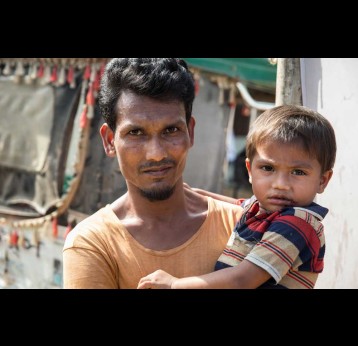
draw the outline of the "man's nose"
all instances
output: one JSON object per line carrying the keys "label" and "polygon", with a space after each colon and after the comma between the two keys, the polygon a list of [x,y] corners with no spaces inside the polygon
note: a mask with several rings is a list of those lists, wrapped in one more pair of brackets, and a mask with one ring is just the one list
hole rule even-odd
{"label": "man's nose", "polygon": [[167,157],[167,152],[164,140],[157,136],[153,136],[145,145],[146,154],[146,158],[149,162],[151,160],[156,161],[160,161],[165,158]]}

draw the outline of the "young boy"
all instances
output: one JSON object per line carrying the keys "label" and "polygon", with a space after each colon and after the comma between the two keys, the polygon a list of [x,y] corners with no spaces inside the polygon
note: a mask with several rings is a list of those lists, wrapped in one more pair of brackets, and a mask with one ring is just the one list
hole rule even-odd
{"label": "young boy", "polygon": [[[313,202],[317,193],[323,193],[332,176],[336,153],[336,143],[334,130],[328,120],[318,113],[303,106],[283,105],[267,110],[258,117],[251,128],[247,137],[246,152],[246,166],[253,191],[253,197],[242,202],[244,211],[224,251],[217,261],[214,272],[198,276],[183,278],[176,278],[160,269],[138,281],[138,288],[314,288],[318,275],[322,272],[325,249],[325,242],[322,221],[329,210]],[[198,193],[214,195],[203,190],[195,189]]]}

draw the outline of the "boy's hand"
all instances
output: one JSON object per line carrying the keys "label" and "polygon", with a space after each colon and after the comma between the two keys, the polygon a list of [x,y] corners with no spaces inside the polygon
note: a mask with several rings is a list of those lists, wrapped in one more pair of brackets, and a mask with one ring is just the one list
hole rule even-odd
{"label": "boy's hand", "polygon": [[173,276],[162,270],[158,270],[140,279],[137,289],[171,289],[173,284],[177,279],[177,278]]}

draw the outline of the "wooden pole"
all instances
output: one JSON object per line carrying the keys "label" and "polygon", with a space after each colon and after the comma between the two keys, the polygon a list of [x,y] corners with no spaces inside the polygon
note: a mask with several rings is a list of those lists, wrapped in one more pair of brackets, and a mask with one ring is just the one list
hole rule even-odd
{"label": "wooden pole", "polygon": [[275,106],[286,104],[302,105],[302,90],[301,79],[300,58],[278,58],[277,63],[276,91],[276,95]]}

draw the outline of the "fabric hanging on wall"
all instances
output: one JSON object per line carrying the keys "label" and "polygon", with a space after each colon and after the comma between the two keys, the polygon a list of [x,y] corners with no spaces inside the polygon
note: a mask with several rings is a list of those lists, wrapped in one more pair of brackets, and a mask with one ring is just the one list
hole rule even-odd
{"label": "fabric hanging on wall", "polygon": [[86,93],[86,115],[89,119],[93,114],[93,106],[97,94],[99,78],[107,59],[39,58],[21,58],[19,59],[0,59],[0,214],[17,216],[29,218],[35,218],[46,215],[57,209],[64,192],[64,183],[67,160],[72,134],[81,131],[80,124],[74,123],[75,117],[79,110],[81,91],[84,81],[90,92]]}
{"label": "fabric hanging on wall", "polygon": [[[60,197],[63,181],[63,162],[66,157],[65,149],[73,127],[73,120],[78,101],[79,91],[81,84],[79,77],[77,88],[72,89],[67,86],[55,88],[48,86],[39,88],[35,85],[24,86],[28,94],[33,96],[31,108],[23,104],[24,112],[10,112],[13,105],[0,102],[4,106],[0,108],[0,128],[5,130],[1,133],[0,146],[10,152],[3,153],[0,162],[0,212],[33,217],[44,215],[55,206]],[[19,85],[15,88],[7,88],[10,82],[0,80],[0,89],[10,95],[9,100],[16,100],[16,95],[11,95],[24,87]],[[11,128],[9,128],[9,118],[11,118]],[[26,98],[17,101],[25,100]]]}
{"label": "fabric hanging on wall", "polygon": [[48,85],[35,85],[35,86],[23,84],[19,85],[14,83],[8,78],[0,77],[0,99],[1,119],[0,136],[1,140],[0,161],[1,166],[37,173],[43,170],[50,143],[50,138],[53,121],[54,112],[54,91],[52,87]]}

